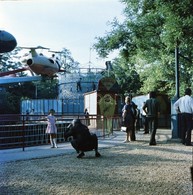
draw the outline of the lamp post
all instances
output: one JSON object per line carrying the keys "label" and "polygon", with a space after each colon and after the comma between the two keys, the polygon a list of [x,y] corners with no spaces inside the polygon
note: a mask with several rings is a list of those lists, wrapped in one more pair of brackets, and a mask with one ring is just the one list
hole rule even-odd
{"label": "lamp post", "polygon": [[179,52],[178,43],[175,49],[175,75],[176,91],[175,96],[172,98],[171,103],[171,126],[172,134],[172,138],[179,138],[179,124],[178,115],[175,109],[174,108],[174,104],[179,98]]}
{"label": "lamp post", "polygon": [[176,91],[175,95],[176,99],[179,99],[179,50],[178,46],[176,46],[175,51],[175,73],[176,87]]}

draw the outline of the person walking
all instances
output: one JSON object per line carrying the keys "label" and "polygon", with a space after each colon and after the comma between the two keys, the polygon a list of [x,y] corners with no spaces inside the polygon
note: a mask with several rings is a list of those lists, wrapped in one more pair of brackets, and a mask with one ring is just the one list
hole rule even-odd
{"label": "person walking", "polygon": [[133,111],[131,102],[131,98],[128,96],[126,96],[125,99],[125,104],[122,110],[122,117],[123,123],[126,128],[126,138],[124,142],[124,143],[132,141],[136,141],[131,139],[133,138],[131,137],[136,137],[131,134],[135,133],[134,129],[134,125],[135,117]]}
{"label": "person walking", "polygon": [[156,92],[152,91],[151,93],[150,91],[150,98],[147,100],[146,101],[142,108],[146,114],[146,115],[148,122],[149,131],[151,134],[149,145],[156,145],[156,140],[155,138],[158,125],[158,116],[160,112],[159,103],[156,98]]}
{"label": "person walking", "polygon": [[185,91],[185,95],[177,100],[174,104],[174,108],[178,114],[179,113],[180,113],[181,131],[182,144],[186,145],[187,146],[191,146],[191,132],[193,125],[193,98],[191,97],[192,91],[190,88],[187,88]]}
{"label": "person walking", "polygon": [[47,122],[48,124],[46,130],[46,134],[49,134],[50,136],[50,140],[51,148],[57,148],[57,140],[56,142],[57,138],[56,139],[57,134],[56,119],[55,115],[54,117],[55,111],[56,110],[52,109],[49,111],[49,115],[47,117]]}

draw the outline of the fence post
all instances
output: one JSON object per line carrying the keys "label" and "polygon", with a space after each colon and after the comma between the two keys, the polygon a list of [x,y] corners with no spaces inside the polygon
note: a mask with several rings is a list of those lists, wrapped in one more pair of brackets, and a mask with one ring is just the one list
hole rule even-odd
{"label": "fence post", "polygon": [[22,125],[23,123],[22,130],[22,148],[24,152],[25,149],[25,119],[23,114],[22,119]]}

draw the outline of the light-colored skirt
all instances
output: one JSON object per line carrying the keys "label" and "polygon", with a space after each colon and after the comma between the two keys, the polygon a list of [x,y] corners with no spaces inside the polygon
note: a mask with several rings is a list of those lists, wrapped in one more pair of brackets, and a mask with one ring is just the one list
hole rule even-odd
{"label": "light-colored skirt", "polygon": [[49,134],[56,134],[57,132],[57,128],[55,124],[48,124],[47,128],[46,129],[46,133]]}

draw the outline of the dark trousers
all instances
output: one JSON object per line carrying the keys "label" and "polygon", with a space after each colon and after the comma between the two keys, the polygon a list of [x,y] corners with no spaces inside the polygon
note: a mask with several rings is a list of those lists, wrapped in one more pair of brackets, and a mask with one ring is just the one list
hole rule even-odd
{"label": "dark trousers", "polygon": [[142,123],[144,130],[145,133],[149,133],[148,125],[148,121],[146,116],[145,115],[141,115],[142,121]]}
{"label": "dark trousers", "polygon": [[181,128],[181,133],[182,143],[188,145],[192,144],[191,143],[191,132],[193,125],[192,126],[193,120],[192,121],[193,115],[188,113],[181,113],[180,116],[181,114],[180,120],[181,126],[180,124]]}
{"label": "dark trousers", "polygon": [[151,134],[150,140],[150,144],[154,143],[156,141],[155,138],[156,133],[158,125],[158,121],[157,117],[147,117],[148,123],[149,131]]}
{"label": "dark trousers", "polygon": [[131,131],[131,141],[136,141],[136,137],[135,132],[136,128],[135,130],[135,125],[133,121]]}
{"label": "dark trousers", "polygon": [[96,135],[97,134],[92,134],[89,138],[88,140],[84,140],[84,142],[75,139],[71,141],[71,144],[74,149],[78,152],[80,151],[83,152],[94,150],[97,152],[98,150],[98,139]]}

